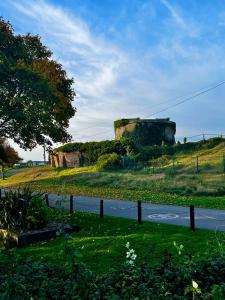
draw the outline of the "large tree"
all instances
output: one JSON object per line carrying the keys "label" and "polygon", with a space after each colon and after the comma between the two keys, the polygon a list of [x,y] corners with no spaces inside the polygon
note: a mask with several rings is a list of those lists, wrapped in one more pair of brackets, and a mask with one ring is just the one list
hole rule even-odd
{"label": "large tree", "polygon": [[70,136],[67,131],[69,124],[69,119],[75,115],[75,109],[72,104],[75,94],[72,86],[73,79],[68,78],[65,71],[60,64],[52,59],[52,52],[42,44],[39,36],[28,35],[16,35],[10,23],[6,22],[0,17],[0,137],[5,138],[11,138],[24,149],[32,149],[37,145],[52,144],[52,142],[64,142],[69,140]]}
{"label": "large tree", "polygon": [[1,171],[1,166],[11,166],[16,163],[21,159],[18,154],[12,146],[10,146],[6,140],[0,138],[0,169]]}

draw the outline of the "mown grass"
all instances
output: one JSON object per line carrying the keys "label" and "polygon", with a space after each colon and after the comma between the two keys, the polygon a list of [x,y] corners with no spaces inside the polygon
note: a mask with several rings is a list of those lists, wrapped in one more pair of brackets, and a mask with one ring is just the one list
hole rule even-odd
{"label": "mown grass", "polygon": [[[192,233],[189,228],[178,226],[168,225],[145,222],[141,225],[134,221],[120,218],[108,217],[101,219],[97,216],[93,214],[81,213],[76,213],[71,218],[71,222],[79,225],[81,229],[79,233],[74,233],[71,240],[67,241],[65,237],[61,237],[45,243],[31,246],[26,248],[16,249],[15,253],[19,255],[24,259],[29,257],[34,260],[41,260],[59,263],[64,260],[63,251],[64,244],[68,242],[73,244],[82,256],[80,260],[88,265],[94,272],[98,273],[107,272],[111,269],[116,269],[125,261],[126,253],[125,244],[129,241],[132,248],[134,248],[137,254],[137,262],[141,263],[146,262],[150,264],[154,264],[161,261],[161,257],[166,250],[176,255],[176,250],[173,244],[174,240],[178,244],[184,245],[184,251],[183,255],[191,255],[197,258],[207,256],[209,252],[220,247],[223,245],[224,233],[205,230],[198,230]],[[0,259],[8,263],[6,257],[0,254]]]}

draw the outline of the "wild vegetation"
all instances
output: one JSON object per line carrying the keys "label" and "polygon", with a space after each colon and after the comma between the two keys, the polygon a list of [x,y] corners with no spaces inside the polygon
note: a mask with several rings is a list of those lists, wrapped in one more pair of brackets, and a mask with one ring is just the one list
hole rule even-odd
{"label": "wild vegetation", "polygon": [[95,215],[82,213],[77,213],[70,216],[58,210],[54,210],[54,217],[77,223],[81,229],[79,233],[64,236],[40,245],[35,245],[25,248],[9,250],[1,249],[0,254],[0,295],[4,300],[11,299],[74,299],[119,299],[194,299],[218,299],[213,297],[217,294],[224,298],[224,234],[220,232],[215,233],[205,230],[199,230],[193,233],[187,228],[146,222],[139,226],[135,221],[109,217],[102,219]]}
{"label": "wild vegetation", "polygon": [[[33,189],[45,192],[50,192],[65,193],[77,195],[97,196],[101,197],[122,199],[135,201],[138,200],[154,203],[181,205],[188,205],[193,204],[200,207],[218,208],[225,209],[225,203],[224,197],[225,191],[224,158],[224,141],[220,139],[212,139],[205,142],[177,145],[173,147],[176,149],[176,155],[162,155],[145,162],[138,161],[133,155],[127,156],[119,156],[118,154],[108,155],[99,158],[97,165],[87,167],[70,169],[65,169],[46,167],[37,167],[29,169],[14,175],[5,180],[0,180],[0,186],[4,187],[11,186],[11,187],[29,184]],[[159,151],[172,148],[164,146],[162,147],[155,146],[150,148],[150,154],[153,148],[162,149]],[[197,156],[198,158],[198,173],[197,170]]]}
{"label": "wild vegetation", "polygon": [[43,195],[39,194],[35,194],[28,189],[24,189],[22,190],[12,190],[5,192],[4,198],[1,199],[0,204],[0,228],[7,229],[13,231],[24,231],[30,229],[37,229],[42,228],[46,225],[49,220],[49,216],[50,214],[49,209],[43,199]]}

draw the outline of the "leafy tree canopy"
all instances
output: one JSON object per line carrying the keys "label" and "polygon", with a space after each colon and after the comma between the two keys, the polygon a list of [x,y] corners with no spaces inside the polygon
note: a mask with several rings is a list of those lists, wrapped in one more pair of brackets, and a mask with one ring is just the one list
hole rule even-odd
{"label": "leafy tree canopy", "polygon": [[34,148],[37,144],[42,145],[45,143],[50,145],[54,142],[64,142],[70,140],[70,136],[67,131],[69,124],[69,119],[75,115],[75,109],[72,104],[75,93],[72,87],[73,79],[68,78],[61,65],[52,59],[52,53],[42,44],[39,36],[25,35],[16,35],[11,25],[0,18],[0,137],[5,138],[11,138],[23,148],[28,149]]}
{"label": "leafy tree canopy", "polygon": [[2,139],[0,139],[0,166],[11,166],[16,163],[21,159],[18,154],[13,147],[10,146],[6,140]]}

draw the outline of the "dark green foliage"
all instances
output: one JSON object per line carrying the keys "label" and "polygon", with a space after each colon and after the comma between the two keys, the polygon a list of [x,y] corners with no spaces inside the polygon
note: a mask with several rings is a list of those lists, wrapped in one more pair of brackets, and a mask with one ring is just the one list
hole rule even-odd
{"label": "dark green foliage", "polygon": [[96,166],[98,171],[115,170],[121,168],[122,164],[121,162],[121,158],[118,154],[114,153],[109,153],[111,154],[105,154],[99,157]]}
{"label": "dark green foliage", "polygon": [[43,199],[44,198],[39,195],[34,195],[36,196],[33,196],[30,202],[27,210],[25,222],[26,228],[31,229],[43,228],[48,222],[49,220],[50,214],[49,209]]}
{"label": "dark green foliage", "polygon": [[135,127],[134,131],[130,132],[126,132],[124,133],[124,137],[125,137],[130,140],[130,139],[137,145],[145,146],[150,145],[161,145],[163,140],[166,144],[172,144],[175,142],[173,141],[171,142],[167,141],[163,134],[166,126],[168,126],[167,124],[163,124],[157,123],[156,124],[152,123],[150,127],[148,123],[146,123],[138,122]]}
{"label": "dark green foliage", "polygon": [[225,139],[221,138],[213,138],[206,141],[202,141],[190,143],[182,144],[179,143],[175,145],[164,145],[142,146],[134,137],[130,138],[123,137],[120,141],[109,140],[98,142],[74,143],[69,143],[54,150],[57,151],[68,152],[79,151],[89,158],[90,163],[95,163],[101,155],[113,153],[123,156],[127,154],[133,154],[136,162],[146,162],[160,157],[166,155],[173,156],[180,153],[189,153],[193,152],[197,150],[206,149],[210,149],[223,142],[225,142]]}
{"label": "dark green foliage", "polygon": [[183,152],[181,153],[186,153],[193,152],[197,150],[206,149],[210,149],[222,143],[223,142],[225,142],[225,139],[221,137],[217,137],[215,138],[211,138],[207,140],[203,140],[196,142],[190,142],[183,144],[178,144],[174,145],[175,152],[178,153]]}
{"label": "dark green foliage", "polygon": [[51,264],[39,262],[32,262],[28,260],[24,262],[18,261],[12,267],[9,273],[0,272],[0,299],[9,300],[28,300],[32,299],[36,300],[40,299],[45,300],[58,299],[62,300],[77,299],[95,299],[95,293],[97,289],[93,275],[86,267],[84,264],[78,262],[75,249],[67,244],[64,250],[65,264],[61,265]]}
{"label": "dark green foliage", "polygon": [[137,161],[143,161],[141,162],[147,161],[158,158],[164,155],[168,155],[172,156],[181,153],[189,153],[193,152],[197,150],[206,149],[210,149],[220,144],[225,141],[225,139],[221,138],[213,138],[205,141],[201,141],[182,144],[178,143],[178,144],[172,146],[168,145],[158,146],[158,145],[142,147],[138,154],[136,156]]}
{"label": "dark green foliage", "polygon": [[21,159],[18,154],[4,139],[0,139],[0,165],[7,166],[14,166],[12,165],[16,163]]}
{"label": "dark green foliage", "polygon": [[50,145],[54,142],[64,142],[69,140],[70,136],[67,131],[69,124],[69,119],[74,116],[75,110],[72,104],[75,94],[72,86],[73,80],[68,78],[61,65],[52,59],[52,53],[42,44],[39,36],[25,35],[16,35],[11,25],[0,18],[0,136],[6,138],[11,138],[22,147],[32,149],[38,144],[42,145],[46,144]]}
{"label": "dark green foliage", "polygon": [[9,229],[14,231],[19,230],[23,230],[35,228],[40,228],[46,225],[49,219],[49,215],[48,208],[44,202],[43,197],[39,194],[35,194],[27,188],[21,191],[19,190],[13,190],[5,192],[5,196],[3,198],[0,203],[0,227],[5,229]]}
{"label": "dark green foliage", "polygon": [[[114,121],[114,129],[116,129],[127,125],[128,123],[129,125],[129,120],[127,119],[122,119]],[[138,119],[137,120],[138,122]]]}
{"label": "dark green foliage", "polygon": [[175,153],[175,147],[166,145],[162,146],[155,145],[153,146],[144,147],[142,151],[138,154],[136,156],[137,161],[146,161],[158,158],[164,155],[174,155]]}
{"label": "dark green foliage", "polygon": [[[0,299],[8,300],[12,299],[17,300],[44,299],[42,300],[61,299],[71,300],[74,299],[125,299],[159,300],[188,299],[217,299],[221,300],[225,298],[225,260],[223,254],[215,254],[203,259],[194,260],[189,256],[184,256],[172,257],[166,250],[160,264],[150,266],[149,264],[144,263],[140,265],[131,266],[124,264],[117,270],[107,274],[95,276],[85,265],[79,262],[80,256],[78,252],[68,241],[62,253],[64,260],[62,264],[55,264],[44,262],[33,262],[30,260],[23,261],[18,257],[14,257],[12,253],[6,253],[2,255],[8,255],[11,262],[10,266],[4,267],[0,266]],[[193,287],[193,282],[198,285],[198,289]]]}
{"label": "dark green foliage", "polygon": [[107,141],[96,142],[76,143],[69,143],[63,146],[56,149],[54,150],[57,151],[68,152],[79,151],[84,154],[88,157],[91,163],[95,163],[101,155],[111,153],[117,153],[118,155],[122,155],[126,154],[127,149],[128,145],[126,141],[113,141],[105,140]]}
{"label": "dark green foliage", "polygon": [[115,131],[118,128],[123,127],[129,124],[132,124],[132,130],[126,128],[123,134],[123,137],[127,138],[128,140],[133,142],[137,147],[151,145],[161,145],[162,143],[163,142],[167,144],[174,144],[175,142],[174,138],[170,140],[168,140],[166,135],[164,133],[168,126],[172,129],[175,135],[176,128],[176,124],[171,122],[170,122],[169,126],[167,122],[151,122],[153,123],[144,122],[138,118],[136,119],[124,119],[118,120],[114,122],[114,127]]}

